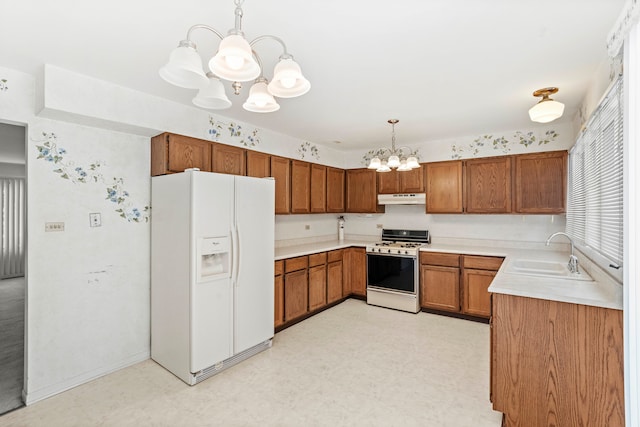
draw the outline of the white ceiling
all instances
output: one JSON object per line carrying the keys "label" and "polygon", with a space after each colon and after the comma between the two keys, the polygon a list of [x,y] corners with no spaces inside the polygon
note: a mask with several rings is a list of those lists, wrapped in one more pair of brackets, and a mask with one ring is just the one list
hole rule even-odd
{"label": "white ceiling", "polygon": [[[227,90],[234,107],[214,113],[305,140],[345,150],[387,145],[390,139],[389,117],[401,119],[395,130],[400,145],[500,130],[536,127],[529,121],[527,111],[536,101],[531,92],[550,85],[561,88],[554,98],[566,105],[563,121],[572,119],[599,64],[606,59],[605,40],[623,6],[624,0],[397,0],[393,1],[335,0],[245,0],[243,27],[248,40],[267,33],[282,37],[312,86],[310,92],[299,98],[278,100],[282,109],[270,114],[249,113],[240,108],[248,93],[248,82],[239,98]],[[207,24],[224,33],[234,25],[233,0],[113,0],[109,1],[81,0],[16,0],[4,2],[0,14],[0,65],[32,73],[48,63],[190,105],[195,92],[171,86],[160,78],[157,72],[192,24]],[[276,42],[264,41],[254,46],[266,66],[265,76],[269,79],[280,49]],[[195,31],[192,38],[206,62],[214,54],[219,39],[206,31]]]}

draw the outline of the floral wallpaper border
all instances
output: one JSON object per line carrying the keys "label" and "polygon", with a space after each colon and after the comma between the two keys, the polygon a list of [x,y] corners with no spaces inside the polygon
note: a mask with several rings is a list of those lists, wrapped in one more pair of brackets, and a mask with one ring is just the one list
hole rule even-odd
{"label": "floral wallpaper border", "polygon": [[317,160],[320,160],[319,150],[317,146],[314,144],[313,145],[309,142],[303,142],[300,146],[297,151],[300,156],[300,160],[304,160],[305,156],[307,153],[313,158]]}
{"label": "floral wallpaper border", "polygon": [[8,84],[7,86],[8,80],[6,79],[0,79],[0,92],[4,92],[8,90],[9,89]]}
{"label": "floral wallpaper border", "polygon": [[65,159],[67,153],[66,149],[56,146],[57,135],[53,133],[42,132],[42,139],[34,140],[42,145],[35,145],[38,152],[37,159],[52,163],[54,172],[61,178],[70,181],[75,184],[85,184],[92,183],[105,185],[106,195],[105,199],[117,205],[116,213],[128,222],[148,222],[150,218],[150,205],[139,208],[135,207],[129,200],[130,194],[124,187],[125,183],[123,178],[114,177],[107,180],[102,173],[105,162],[97,161],[85,167],[76,165],[75,162]]}
{"label": "floral wallpaper border", "polygon": [[213,117],[209,116],[208,122],[209,120],[210,127],[208,130],[209,139],[216,140],[221,138],[224,128],[229,132],[229,138],[240,138],[239,144],[248,147],[254,147],[261,143],[259,135],[259,129],[255,129],[251,132],[247,134],[243,129],[242,126],[234,122],[230,122],[228,123],[214,119]]}
{"label": "floral wallpaper border", "polygon": [[488,134],[483,135],[476,138],[470,144],[452,144],[451,149],[451,159],[462,159],[467,153],[467,157],[474,157],[480,154],[484,147],[489,147],[504,154],[509,153],[514,145],[520,145],[528,147],[536,143],[538,145],[544,145],[555,142],[559,135],[555,130],[548,130],[542,135],[537,135],[532,131],[527,132],[519,131],[514,132],[512,136],[496,136]]}

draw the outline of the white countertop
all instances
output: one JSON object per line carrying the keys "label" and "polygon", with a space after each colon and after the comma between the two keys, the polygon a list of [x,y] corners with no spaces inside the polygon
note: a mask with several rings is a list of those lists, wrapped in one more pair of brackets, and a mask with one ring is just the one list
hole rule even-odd
{"label": "white countertop", "polygon": [[[440,244],[436,243],[423,247],[420,251],[442,252],[484,256],[493,256],[504,257],[505,260],[489,288],[489,292],[587,305],[622,310],[623,306],[622,286],[611,279],[604,273],[596,271],[587,271],[594,281],[575,280],[559,278],[534,276],[507,272],[508,260],[517,259],[568,262],[568,253],[548,250],[528,249],[476,245],[460,243],[450,244]],[[370,241],[348,239],[343,241],[331,240],[276,248],[275,255],[277,260],[354,246],[365,247]]]}

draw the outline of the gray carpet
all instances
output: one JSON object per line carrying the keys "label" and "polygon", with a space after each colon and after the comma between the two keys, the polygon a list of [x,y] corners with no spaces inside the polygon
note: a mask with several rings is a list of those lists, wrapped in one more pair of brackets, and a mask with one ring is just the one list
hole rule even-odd
{"label": "gray carpet", "polygon": [[18,407],[23,406],[22,395],[24,371],[24,334],[25,282],[24,278],[0,279],[0,414],[7,412]]}

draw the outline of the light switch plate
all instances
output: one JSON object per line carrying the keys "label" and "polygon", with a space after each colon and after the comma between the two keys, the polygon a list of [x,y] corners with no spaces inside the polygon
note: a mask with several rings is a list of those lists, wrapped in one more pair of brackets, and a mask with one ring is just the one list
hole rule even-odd
{"label": "light switch plate", "polygon": [[101,225],[101,214],[99,213],[90,213],[89,215],[90,223],[90,227],[100,227]]}

